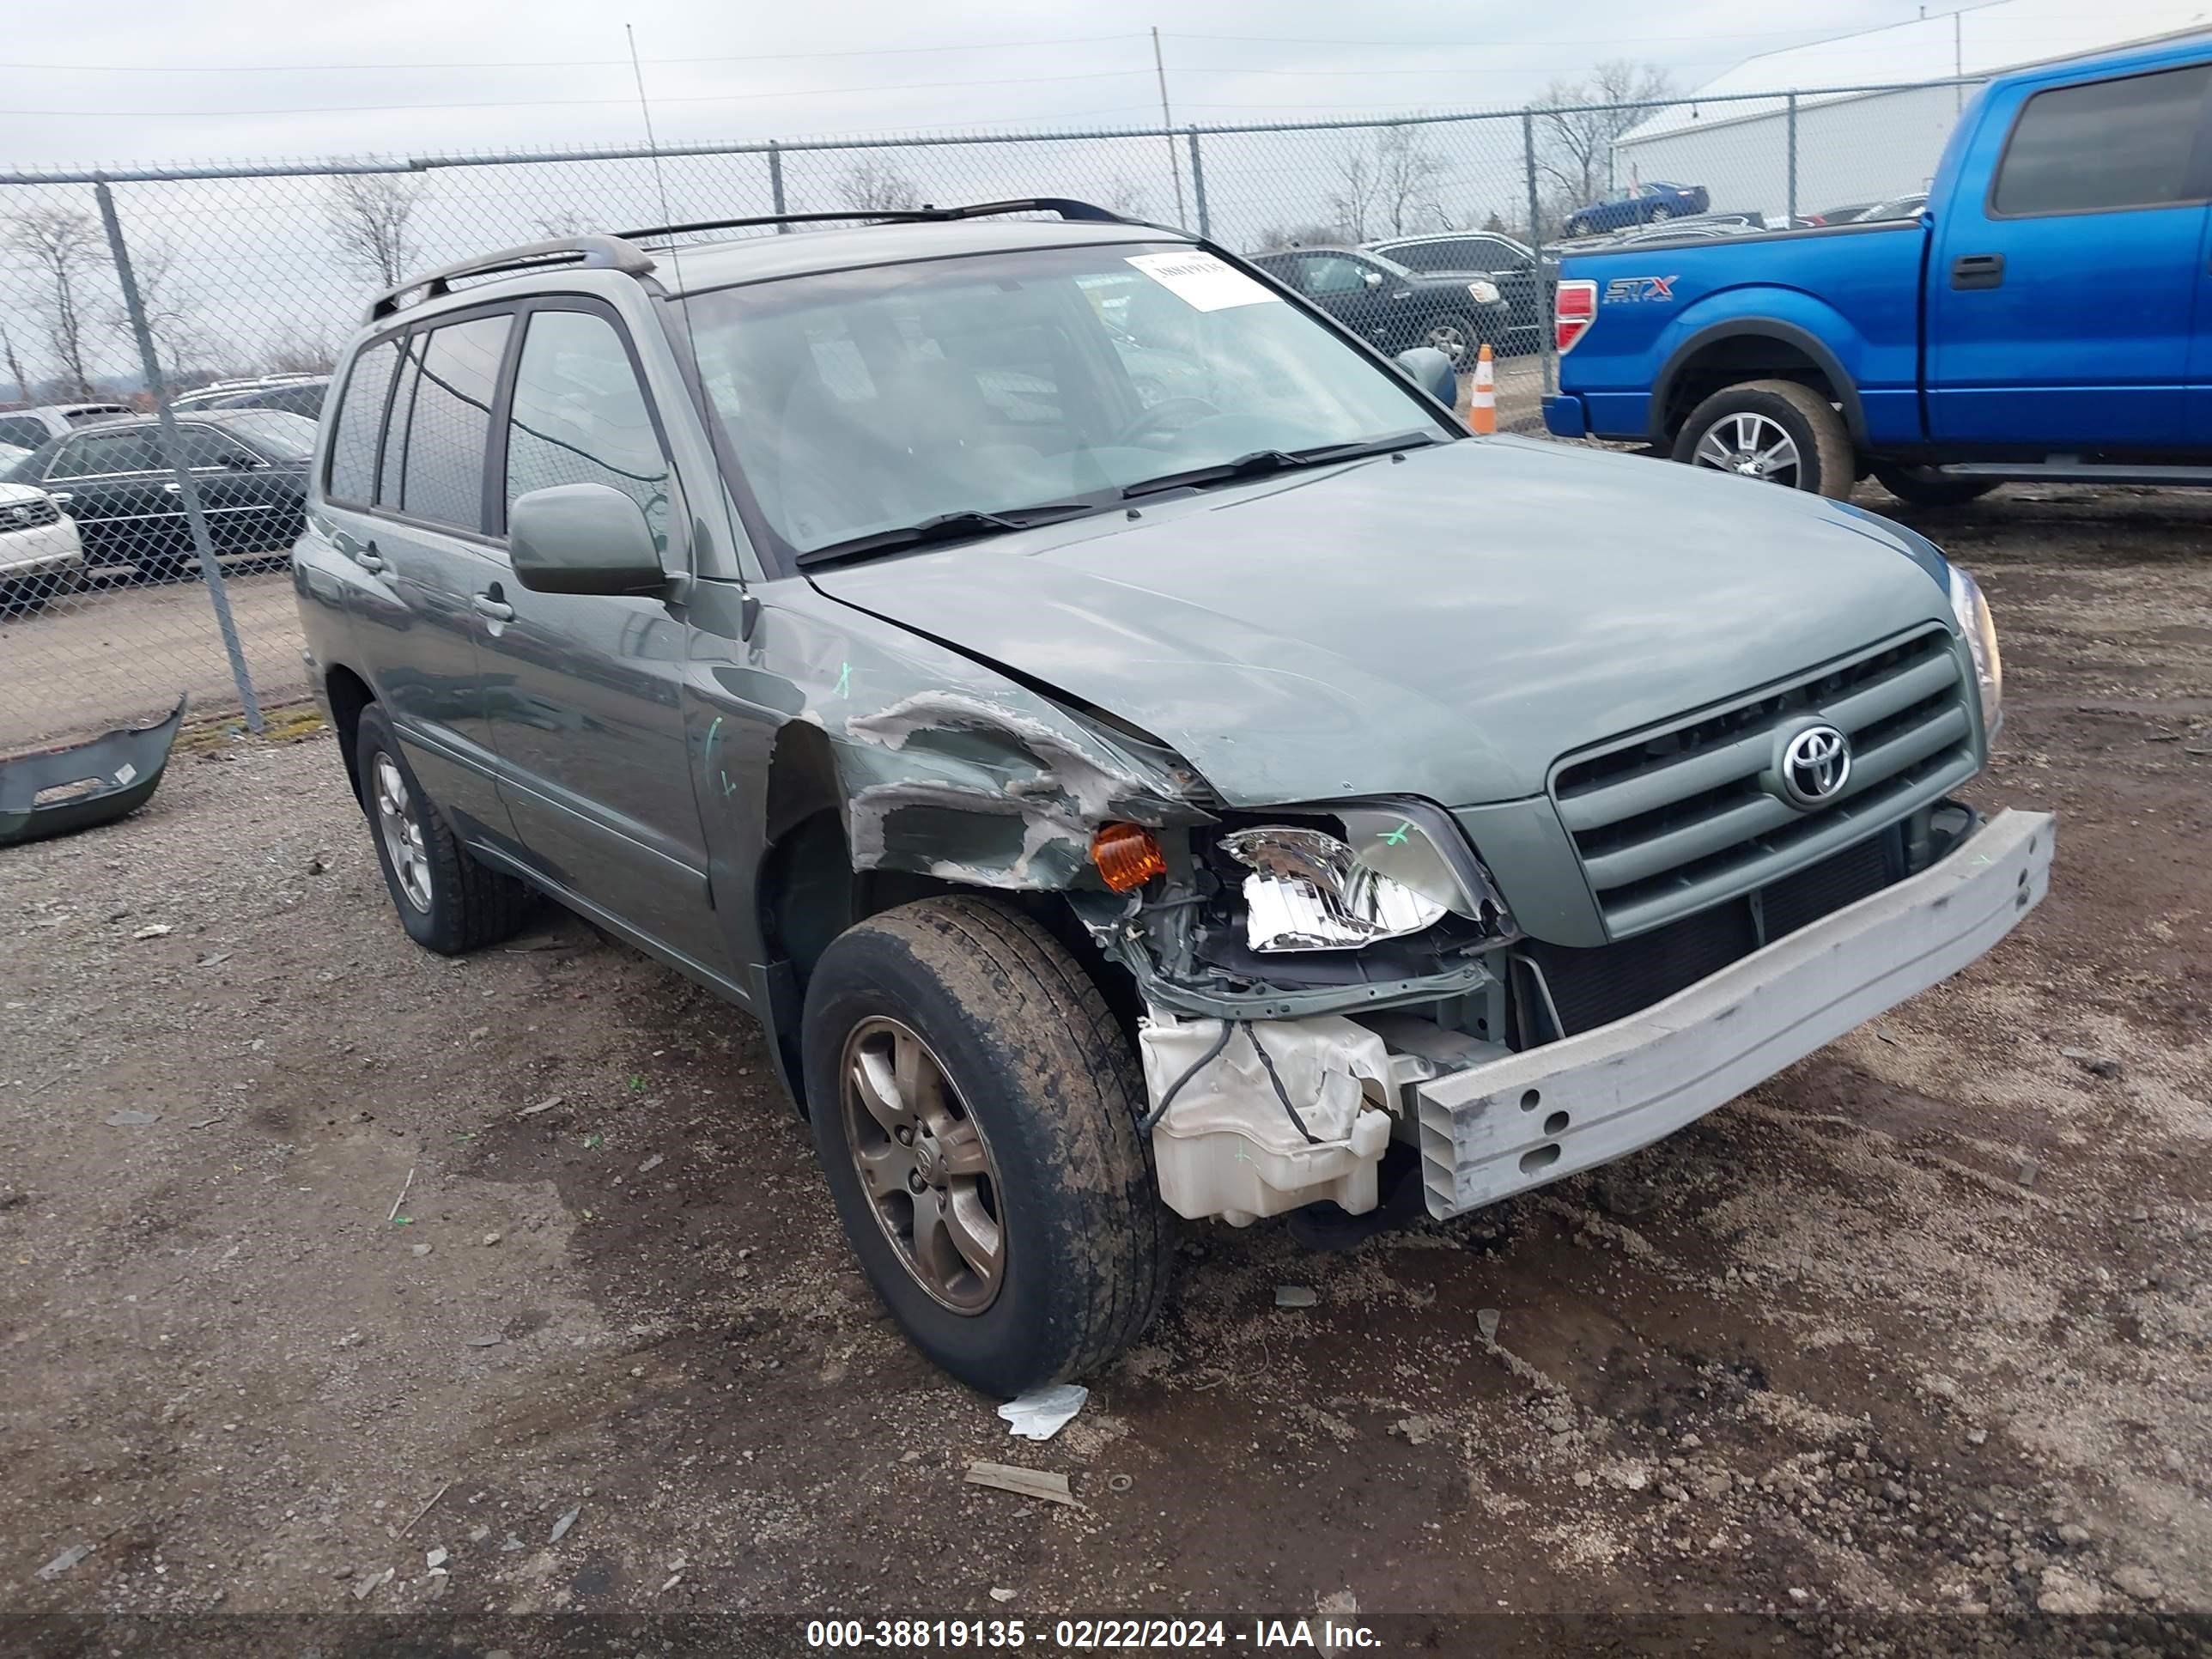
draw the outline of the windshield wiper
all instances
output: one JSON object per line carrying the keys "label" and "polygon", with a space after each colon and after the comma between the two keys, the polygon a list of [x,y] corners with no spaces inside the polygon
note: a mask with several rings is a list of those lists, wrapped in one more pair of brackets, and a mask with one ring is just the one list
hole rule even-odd
{"label": "windshield wiper", "polygon": [[978,538],[1030,528],[1099,510],[1097,502],[1071,501],[994,512],[965,508],[934,515],[913,524],[833,542],[799,553],[796,562],[804,568],[931,544]]}
{"label": "windshield wiper", "polygon": [[1181,488],[1195,488],[1261,476],[1275,471],[1356,459],[1440,441],[1432,434],[1415,429],[1380,439],[1327,445],[1292,451],[1269,449],[1253,452],[1229,461],[1164,475],[1130,484],[1121,491],[1124,500]]}

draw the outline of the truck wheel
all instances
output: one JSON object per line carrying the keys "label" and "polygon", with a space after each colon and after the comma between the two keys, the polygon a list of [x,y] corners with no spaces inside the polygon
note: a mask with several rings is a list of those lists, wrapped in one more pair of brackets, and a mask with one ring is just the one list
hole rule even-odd
{"label": "truck wheel", "polygon": [[1146,1098],[1133,1051],[1096,987],[1048,933],[1016,911],[979,897],[923,899],[874,917],[841,934],[821,956],[807,989],[803,1037],[809,1112],[818,1153],[841,1219],[872,1286],[911,1340],[941,1367],[974,1389],[1004,1396],[1096,1370],[1138,1336],[1156,1314],[1169,1280],[1170,1224],[1158,1195],[1148,1141],[1137,1129]]}
{"label": "truck wheel", "polygon": [[380,707],[372,702],[359,714],[356,742],[356,790],[371,827],[380,867],[402,925],[416,943],[441,954],[456,955],[512,937],[527,918],[535,896],[524,883],[480,865],[469,856],[416,782]]}
{"label": "truck wheel", "polygon": [[1470,319],[1449,313],[1442,313],[1428,320],[1418,343],[1441,351],[1450,360],[1455,368],[1465,368],[1473,362],[1481,341],[1480,326]]}
{"label": "truck wheel", "polygon": [[1840,415],[1824,398],[1796,382],[1760,380],[1725,387],[1698,404],[1676,436],[1672,456],[1678,462],[1738,474],[1838,499],[1847,497],[1856,478],[1853,449]]}
{"label": "truck wheel", "polygon": [[1999,481],[1945,477],[1933,468],[1877,463],[1871,468],[1874,477],[1892,495],[1907,504],[1932,507],[1960,505],[1981,497],[1997,487]]}

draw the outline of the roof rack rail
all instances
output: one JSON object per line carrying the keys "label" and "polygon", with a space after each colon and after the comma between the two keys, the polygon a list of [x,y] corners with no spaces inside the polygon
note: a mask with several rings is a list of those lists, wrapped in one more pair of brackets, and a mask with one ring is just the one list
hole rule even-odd
{"label": "roof rack rail", "polygon": [[1017,212],[1052,211],[1066,221],[1125,224],[1139,223],[1104,208],[1072,198],[1032,198],[943,208],[929,205],[910,210],[854,210],[847,211],[784,213],[652,227],[616,233],[622,240],[634,242],[707,231],[773,225],[866,221],[884,223],[949,222]]}
{"label": "roof rack rail", "polygon": [[367,320],[374,323],[400,310],[402,298],[420,289],[418,303],[448,294],[455,279],[562,265],[609,269],[639,276],[654,269],[653,258],[620,237],[601,234],[580,234],[514,246],[442,267],[411,277],[379,294],[368,308]]}

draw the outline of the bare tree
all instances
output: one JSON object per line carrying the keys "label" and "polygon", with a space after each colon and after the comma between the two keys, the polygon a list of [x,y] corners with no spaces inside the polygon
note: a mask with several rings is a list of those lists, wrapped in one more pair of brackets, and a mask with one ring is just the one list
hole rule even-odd
{"label": "bare tree", "polygon": [[921,192],[913,181],[888,164],[866,156],[846,170],[840,181],[840,191],[848,207],[864,212],[911,210],[921,205]]}
{"label": "bare tree", "polygon": [[1391,234],[1402,234],[1416,227],[1419,215],[1426,212],[1438,229],[1453,228],[1438,199],[1437,182],[1451,171],[1448,158],[1420,143],[1413,128],[1396,126],[1378,135],[1375,143],[1377,194],[1382,211],[1388,216]]}
{"label": "bare tree", "polygon": [[587,216],[572,210],[564,211],[538,218],[535,222],[541,234],[548,240],[561,240],[585,234],[598,234],[602,228],[597,222]]}
{"label": "bare tree", "polygon": [[79,398],[91,395],[86,358],[88,319],[84,289],[101,245],[90,215],[57,205],[42,205],[20,211],[9,222],[5,237],[7,250],[31,268],[36,284],[29,305],[67,386]]}
{"label": "bare tree", "polygon": [[335,367],[336,351],[326,331],[318,327],[310,332],[297,325],[288,325],[273,341],[265,357],[270,373],[330,374]]}
{"label": "bare tree", "polygon": [[1347,143],[1333,164],[1339,185],[1324,198],[1343,240],[1353,242],[1366,240],[1370,214],[1374,211],[1380,183],[1379,169],[1364,137],[1356,137]]}
{"label": "bare tree", "polygon": [[1601,64],[1581,83],[1554,80],[1536,108],[1542,139],[1537,166],[1549,184],[1547,219],[1597,199],[1607,179],[1613,143],[1644,118],[1649,111],[1620,106],[1668,98],[1675,91],[1669,74],[1661,67],[1623,59]]}
{"label": "bare tree", "polygon": [[12,337],[4,329],[0,329],[0,354],[4,354],[4,359],[10,378],[15,382],[18,400],[27,404],[31,401],[30,384],[16,351]]}
{"label": "bare tree", "polygon": [[[140,300],[159,359],[173,380],[204,365],[204,359],[220,354],[221,346],[201,325],[192,295],[177,272],[174,249],[165,241],[133,249],[132,270]],[[135,341],[135,333],[127,307],[118,302],[109,310],[105,319],[109,329],[126,343]]]}
{"label": "bare tree", "polygon": [[411,228],[414,216],[427,196],[426,181],[389,174],[343,174],[331,179],[325,207],[326,223],[332,240],[334,259],[340,269],[383,287],[395,286],[416,268],[417,245]]}
{"label": "bare tree", "polygon": [[1117,172],[1110,181],[1105,204],[1110,211],[1126,217],[1142,218],[1147,211],[1147,195],[1143,185]]}

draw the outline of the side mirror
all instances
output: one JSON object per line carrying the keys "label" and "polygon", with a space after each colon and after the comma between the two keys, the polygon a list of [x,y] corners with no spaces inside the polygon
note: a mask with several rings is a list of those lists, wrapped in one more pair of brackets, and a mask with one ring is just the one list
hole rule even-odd
{"label": "side mirror", "polygon": [[631,497],[605,484],[583,482],[529,491],[513,502],[508,517],[509,553],[515,575],[526,588],[543,592],[601,595],[648,594],[665,587],[668,579],[643,511]]}
{"label": "side mirror", "polygon": [[1448,408],[1455,406],[1457,399],[1457,374],[1451,359],[1445,353],[1432,347],[1413,347],[1397,355],[1393,362],[1408,379]]}
{"label": "side mirror", "polygon": [[1368,288],[1377,288],[1382,285],[1383,279],[1381,273],[1370,270],[1363,274],[1363,281]]}

